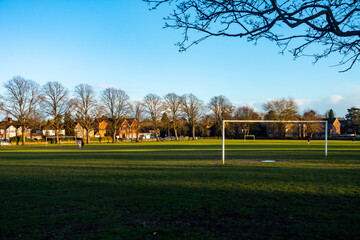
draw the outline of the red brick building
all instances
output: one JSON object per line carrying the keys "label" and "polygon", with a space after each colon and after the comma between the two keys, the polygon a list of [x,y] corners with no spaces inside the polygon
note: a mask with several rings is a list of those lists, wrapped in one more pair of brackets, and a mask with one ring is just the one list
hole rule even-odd
{"label": "red brick building", "polygon": [[124,118],[124,120],[121,125],[121,129],[119,133],[119,138],[121,139],[125,138],[126,139],[135,139],[137,138],[138,130],[138,123],[136,119],[134,118]]}

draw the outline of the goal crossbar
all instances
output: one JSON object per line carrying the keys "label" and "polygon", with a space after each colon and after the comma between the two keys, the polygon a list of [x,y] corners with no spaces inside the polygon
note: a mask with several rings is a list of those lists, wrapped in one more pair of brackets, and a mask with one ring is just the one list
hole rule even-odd
{"label": "goal crossbar", "polygon": [[223,120],[222,127],[222,161],[224,166],[225,164],[225,124],[228,123],[276,123],[324,123],[325,125],[325,160],[327,157],[328,148],[327,150],[328,133],[328,121],[320,120],[308,120],[310,121],[304,120]]}

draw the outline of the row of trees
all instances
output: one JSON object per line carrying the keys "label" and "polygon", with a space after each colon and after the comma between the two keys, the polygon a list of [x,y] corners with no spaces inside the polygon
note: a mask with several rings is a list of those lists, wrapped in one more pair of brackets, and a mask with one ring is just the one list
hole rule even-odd
{"label": "row of trees", "polygon": [[[159,139],[159,128],[166,129],[169,136],[170,130],[178,141],[179,131],[189,133],[195,140],[196,128],[203,135],[210,135],[209,129],[211,128],[211,134],[217,136],[221,135],[222,120],[226,119],[253,120],[263,119],[282,120],[292,120],[296,119],[315,120],[324,118],[312,110],[305,112],[301,117],[298,113],[298,107],[293,99],[279,99],[271,100],[264,104],[265,113],[259,113],[249,106],[236,107],[224,96],[214,96],[207,105],[193,94],[185,94],[181,96],[174,93],[166,94],[163,98],[155,94],[148,94],[141,100],[131,100],[124,90],[113,88],[108,88],[97,94],[92,86],[87,84],[80,84],[75,87],[73,94],[59,82],[48,82],[42,86],[31,80],[27,80],[17,75],[4,84],[5,90],[4,96],[0,96],[0,109],[7,115],[16,119],[22,130],[22,140],[25,144],[25,131],[45,119],[49,119],[49,123],[56,132],[57,139],[59,131],[65,127],[71,131],[71,127],[67,126],[70,121],[77,122],[88,132],[87,141],[89,141],[89,132],[93,128],[94,118],[106,118],[112,141],[116,142],[116,135],[121,129],[121,120],[126,116],[134,117],[141,123],[150,123],[151,128],[155,130],[156,138]],[[348,118],[360,127],[359,112],[354,108],[349,110]],[[252,124],[240,126],[245,130],[244,134],[249,134]],[[283,125],[280,130],[282,134],[286,131]],[[308,131],[316,131],[315,126],[313,130],[308,125]]]}

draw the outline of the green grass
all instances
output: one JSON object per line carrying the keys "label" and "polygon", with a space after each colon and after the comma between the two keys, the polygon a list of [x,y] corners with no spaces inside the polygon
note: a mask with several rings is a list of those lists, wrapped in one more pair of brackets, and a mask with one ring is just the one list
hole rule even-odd
{"label": "green grass", "polygon": [[[84,149],[79,149],[74,145],[52,146],[0,147],[0,239],[360,239],[360,144],[349,141],[330,141],[328,159],[324,160],[324,141],[312,141],[309,146],[305,141],[226,141],[226,166],[221,166],[221,140],[195,141],[146,143],[106,144],[86,145]],[[280,160],[274,163],[260,163],[262,159]]]}

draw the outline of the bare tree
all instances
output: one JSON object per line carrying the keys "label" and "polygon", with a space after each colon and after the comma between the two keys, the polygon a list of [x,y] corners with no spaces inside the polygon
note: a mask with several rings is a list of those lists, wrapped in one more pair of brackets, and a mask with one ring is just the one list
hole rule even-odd
{"label": "bare tree", "polygon": [[220,95],[221,96],[216,96],[210,99],[208,106],[213,115],[217,129],[217,133],[221,133],[222,135],[222,121],[225,119],[231,119],[231,116],[233,112],[234,108],[231,102],[224,96]]}
{"label": "bare tree", "polygon": [[146,111],[150,117],[155,133],[155,134],[157,141],[159,141],[159,137],[158,133],[159,129],[159,121],[161,117],[161,115],[163,111],[163,104],[160,97],[155,94],[149,94],[145,96],[143,100],[143,104],[145,108]]}
{"label": "bare tree", "polygon": [[142,102],[138,100],[135,100],[130,103],[130,109],[132,113],[137,122],[136,133],[137,142],[139,139],[139,134],[141,123],[143,117],[144,107]]}
{"label": "bare tree", "polygon": [[298,107],[295,101],[291,98],[287,99],[283,98],[281,99],[274,99],[267,102],[263,105],[264,109],[267,111],[273,111],[275,115],[276,120],[292,120],[296,119],[297,115],[297,111]]}
{"label": "bare tree", "polygon": [[80,84],[75,87],[75,100],[74,98],[75,110],[76,116],[80,124],[86,131],[86,142],[89,143],[90,141],[90,131],[92,131],[94,118],[96,114],[96,99],[95,92],[92,86],[91,86],[87,84]]}
{"label": "bare tree", "polygon": [[31,129],[42,129],[44,126],[45,121],[45,117],[42,113],[41,111],[34,111],[29,117],[29,123],[28,127]]}
{"label": "bare tree", "polygon": [[195,139],[195,132],[196,126],[199,120],[202,116],[204,108],[204,103],[193,94],[186,94],[181,97],[182,106],[182,110],[185,114],[186,119],[192,129],[192,135],[194,141]]}
{"label": "bare tree", "polygon": [[[329,0],[306,0],[302,1],[292,0],[221,0],[217,1],[209,0],[201,0],[197,1],[189,0],[143,0],[153,6],[153,10],[163,3],[175,3],[175,10],[166,19],[165,27],[184,30],[184,39],[178,44],[182,52],[192,45],[197,44],[210,37],[215,36],[238,37],[238,38],[247,37],[248,41],[257,42],[261,37],[275,42],[282,48],[282,52],[289,48],[295,58],[306,55],[314,56],[316,61],[327,56],[340,53],[344,58],[340,58],[339,64],[349,64],[345,70],[349,69],[359,60],[360,52],[360,24],[359,20],[360,14],[360,2],[356,0],[341,0],[337,1]],[[201,32],[200,37],[190,39],[192,31],[198,37]],[[290,30],[295,28],[297,31]]]}
{"label": "bare tree", "polygon": [[[259,120],[260,118],[259,114],[252,108],[248,106],[241,106],[236,109],[234,113],[234,119],[241,120]],[[246,135],[250,134],[250,130],[254,127],[255,123],[247,122],[249,123],[241,123],[240,125],[243,130],[244,130],[244,135]]]}
{"label": "bare tree", "polygon": [[[291,98],[287,99],[284,98],[280,99],[274,99],[267,102],[263,105],[263,108],[268,112],[267,115],[267,119],[276,120],[294,120],[298,117],[297,112],[298,107],[295,101]],[[283,136],[285,136],[286,132],[287,125],[285,124],[277,124],[279,127]]]}
{"label": "bare tree", "polygon": [[211,127],[215,124],[215,120],[213,116],[209,114],[203,114],[200,119],[199,118],[198,124],[200,128],[201,134],[203,136],[210,137],[211,134],[212,136]]}
{"label": "bare tree", "polygon": [[[3,97],[0,93],[0,114],[4,114],[5,114],[4,107],[4,103],[2,101]],[[1,115],[0,115],[0,117],[4,117]]]}
{"label": "bare tree", "polygon": [[168,115],[173,126],[173,128],[176,140],[178,140],[178,123],[181,112],[181,97],[174,93],[170,93],[164,96],[164,108],[167,110],[168,114]]}
{"label": "bare tree", "polygon": [[65,113],[69,108],[68,100],[69,100],[68,96],[69,94],[68,90],[64,87],[63,87],[61,83],[55,82],[47,82],[42,89],[42,105],[44,113],[48,116],[52,117],[53,121],[51,121],[51,126],[55,129],[56,133],[56,138],[59,142],[59,132],[63,127],[63,120]]}
{"label": "bare tree", "polygon": [[[320,132],[321,130],[321,123],[306,123],[306,131],[308,134],[310,138],[312,138],[314,133]],[[322,117],[313,110],[308,110],[310,111],[306,111],[303,115],[303,118],[304,120],[313,121],[315,120],[316,121],[322,120]],[[301,133],[300,136],[301,138]]]}
{"label": "bare tree", "polygon": [[123,90],[119,89],[112,88],[108,88],[104,90],[103,91],[101,97],[103,103],[105,108],[106,114],[109,120],[109,126],[111,131],[112,143],[116,142],[116,135],[119,131],[121,127],[121,121],[125,116],[128,112],[129,108],[129,102],[128,104],[129,96]]}
{"label": "bare tree", "polygon": [[32,116],[34,115],[38,106],[40,99],[40,89],[39,85],[35,82],[31,80],[27,80],[19,76],[16,76],[4,84],[5,90],[6,88],[5,96],[3,96],[3,101],[0,105],[3,111],[10,116],[13,116],[18,121],[18,125],[21,127],[22,133],[22,145],[25,145],[26,133],[27,130],[30,125]]}

